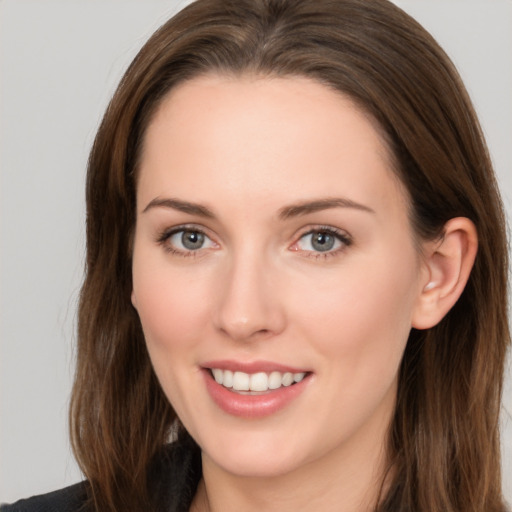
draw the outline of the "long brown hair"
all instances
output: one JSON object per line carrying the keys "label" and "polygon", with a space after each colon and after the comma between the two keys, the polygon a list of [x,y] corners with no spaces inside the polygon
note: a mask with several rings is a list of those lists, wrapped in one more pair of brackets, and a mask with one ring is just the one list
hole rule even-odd
{"label": "long brown hair", "polygon": [[507,316],[507,247],[503,209],[485,142],[470,99],[453,65],[431,36],[415,21],[387,0],[200,0],[186,7],[153,35],[130,65],[106,112],[91,151],[87,179],[87,246],[86,275],[79,306],[77,368],[70,410],[72,444],[78,461],[89,482],[93,504],[99,512],[149,510],[147,472],[151,460],[165,445],[176,416],[161,389],[150,364],[138,316],[131,305],[131,242],[135,220],[136,172],[145,130],[164,96],[178,83],[206,73],[307,76],[350,97],[376,121],[394,158],[395,170],[410,194],[411,221],[419,238],[441,236],[444,224],[453,217],[469,217],[478,229],[479,250],[470,279],[459,301],[438,325],[426,331],[412,330],[401,366],[396,409],[389,436],[389,483],[376,510],[380,512],[486,512],[503,511],[498,425],[505,357],[509,339]]}

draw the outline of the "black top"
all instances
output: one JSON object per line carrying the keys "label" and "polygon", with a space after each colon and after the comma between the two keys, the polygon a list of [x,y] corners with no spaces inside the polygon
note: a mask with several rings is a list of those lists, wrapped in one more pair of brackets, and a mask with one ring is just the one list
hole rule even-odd
{"label": "black top", "polygon": [[[193,441],[189,441],[171,444],[159,455],[149,472],[150,491],[156,502],[158,512],[183,512],[188,511],[196,491],[198,483],[201,477],[201,463],[200,450]],[[86,481],[52,492],[20,500],[12,504],[0,504],[0,512],[92,512],[87,506],[89,485]]]}
{"label": "black top", "polygon": [[87,498],[87,494],[84,482],[64,488],[60,490],[37,496],[26,499],[22,499],[11,505],[0,505],[0,512],[74,512],[79,510],[84,504]]}

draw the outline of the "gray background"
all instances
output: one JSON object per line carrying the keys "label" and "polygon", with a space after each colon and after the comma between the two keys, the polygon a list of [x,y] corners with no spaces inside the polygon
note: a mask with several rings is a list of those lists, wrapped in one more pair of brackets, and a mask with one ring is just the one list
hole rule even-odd
{"label": "gray background", "polygon": [[[0,419],[0,502],[52,490],[81,479],[71,455],[67,438],[67,408],[72,372],[75,310],[83,263],[84,212],[83,189],[87,154],[102,113],[126,65],[155,28],[187,1],[125,0],[0,0]],[[512,141],[512,0],[396,0],[431,31],[458,66],[480,114],[510,216],[512,209],[511,145]],[[512,380],[509,367],[504,401],[503,434],[504,481],[506,496],[512,503]]]}

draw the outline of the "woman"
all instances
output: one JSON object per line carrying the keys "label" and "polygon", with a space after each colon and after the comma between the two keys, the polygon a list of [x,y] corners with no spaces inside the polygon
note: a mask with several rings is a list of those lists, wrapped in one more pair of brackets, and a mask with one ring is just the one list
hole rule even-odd
{"label": "woman", "polygon": [[504,360],[509,338],[507,323],[507,252],[502,208],[485,145],[471,103],[451,63],[428,34],[394,5],[382,0],[302,1],[216,1],[196,1],[163,26],[146,44],[128,70],[105,115],[91,153],[87,185],[87,272],[80,303],[77,371],[70,413],[74,450],[88,482],[18,506],[76,510],[84,504],[91,510],[271,510],[304,509],[333,510],[504,511],[500,488],[498,420]]}

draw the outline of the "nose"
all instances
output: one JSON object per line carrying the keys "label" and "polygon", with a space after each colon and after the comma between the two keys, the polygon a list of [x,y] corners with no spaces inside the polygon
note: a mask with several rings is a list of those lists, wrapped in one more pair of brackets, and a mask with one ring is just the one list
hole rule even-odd
{"label": "nose", "polygon": [[250,341],[275,336],[283,331],[286,323],[284,303],[281,298],[276,270],[267,262],[253,253],[232,261],[226,271],[219,280],[219,287],[214,315],[215,328],[225,336],[237,341]]}

